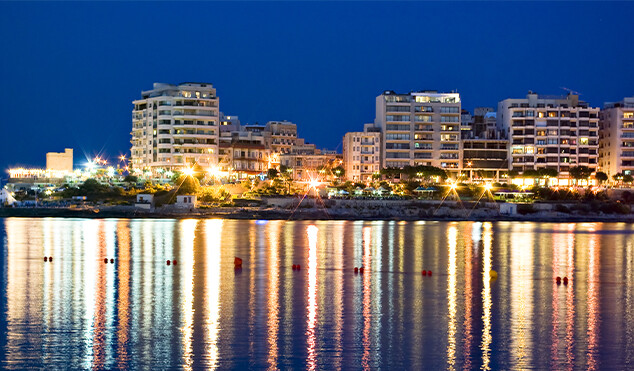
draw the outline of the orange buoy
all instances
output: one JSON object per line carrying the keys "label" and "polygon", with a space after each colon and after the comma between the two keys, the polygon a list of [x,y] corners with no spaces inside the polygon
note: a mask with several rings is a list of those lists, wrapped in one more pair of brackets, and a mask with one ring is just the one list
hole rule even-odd
{"label": "orange buoy", "polygon": [[48,260],[48,258],[46,257],[44,257],[44,262],[47,262]]}
{"label": "orange buoy", "polygon": [[114,259],[110,259],[110,263],[113,264],[114,264]]}
{"label": "orange buoy", "polygon": [[234,262],[234,266],[237,268],[242,266],[242,262],[243,262],[241,258],[235,257]]}
{"label": "orange buoy", "polygon": [[169,261],[168,259],[166,262],[167,265],[170,265],[171,263],[170,259]]}
{"label": "orange buoy", "polygon": [[427,274],[427,273],[424,269],[422,272],[423,277],[424,276],[428,275]]}
{"label": "orange buoy", "polygon": [[177,265],[177,260],[173,260],[173,265]]}
{"label": "orange buoy", "polygon": [[358,274],[359,270],[359,268],[358,267],[354,267],[354,273],[357,274]]}
{"label": "orange buoy", "polygon": [[430,271],[427,271],[427,275],[430,276],[432,276],[432,271],[428,270]]}
{"label": "orange buoy", "polygon": [[104,263],[108,264],[106,263],[108,263],[108,259],[106,258],[104,258]]}
{"label": "orange buoy", "polygon": [[568,284],[568,279],[569,278],[565,277],[563,279],[563,284],[566,285]]}

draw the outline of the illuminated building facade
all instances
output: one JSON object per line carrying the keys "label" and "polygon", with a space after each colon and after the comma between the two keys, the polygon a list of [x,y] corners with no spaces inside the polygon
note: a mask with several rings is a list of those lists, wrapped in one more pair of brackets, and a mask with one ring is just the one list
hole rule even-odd
{"label": "illuminated building facade", "polygon": [[152,90],[142,92],[142,99],[133,101],[134,107],[132,114],[131,164],[134,169],[180,169],[195,163],[205,167],[217,164],[218,160],[219,118],[219,100],[211,83],[183,83],[178,85],[155,83]]}
{"label": "illuminated building facade", "polygon": [[46,169],[49,171],[59,171],[63,172],[72,173],[73,171],[73,149],[67,148],[62,153],[50,152],[46,153]]}
{"label": "illuminated building facade", "polygon": [[350,132],[346,133],[343,139],[343,159],[346,179],[353,181],[371,181],[372,175],[380,171],[381,163],[380,148],[381,150],[381,135],[380,130],[372,124],[364,124],[364,132]]}
{"label": "illuminated building facade", "polygon": [[342,161],[340,155],[330,153],[328,154],[317,153],[313,154],[306,154],[290,153],[280,155],[280,164],[286,167],[291,174],[291,179],[298,181],[308,181],[316,179],[325,180],[327,177],[319,171],[325,168],[329,168],[331,169],[340,165]]}
{"label": "illuminated building facade", "polygon": [[611,180],[613,175],[620,173],[627,175],[634,175],[634,97],[626,97],[623,101],[614,103],[606,103],[600,113],[599,132],[599,170],[605,172]]}
{"label": "illuminated building facade", "polygon": [[499,102],[497,114],[497,127],[506,133],[509,139],[509,170],[523,171],[544,168],[550,168],[559,172],[560,185],[566,185],[569,168],[577,166],[586,166],[594,170],[597,169],[599,133],[599,108],[591,107],[585,101],[580,101],[578,95],[570,94],[565,97],[544,96],[530,92],[524,99],[507,99]]}
{"label": "illuminated building facade", "polygon": [[240,130],[230,133],[230,136],[223,135],[219,148],[219,161],[218,165],[221,172],[230,174],[238,179],[242,179],[257,175],[266,174],[270,166],[270,150],[266,148],[263,137],[260,132]]}
{"label": "illuminated building facade", "polygon": [[460,133],[461,117],[461,102],[459,93],[439,93],[435,91],[424,91],[405,94],[398,94],[391,91],[386,91],[376,98],[376,115],[375,124],[382,131],[382,166],[401,168],[405,166],[413,166],[422,165],[439,167],[444,169],[450,174],[457,175],[461,162],[461,137]]}
{"label": "illuminated building facade", "polygon": [[297,131],[297,125],[291,122],[285,121],[269,121],[266,125],[263,131],[266,146],[274,153],[283,154],[295,153],[314,154],[316,149],[315,145],[306,143],[304,139],[298,138]]}

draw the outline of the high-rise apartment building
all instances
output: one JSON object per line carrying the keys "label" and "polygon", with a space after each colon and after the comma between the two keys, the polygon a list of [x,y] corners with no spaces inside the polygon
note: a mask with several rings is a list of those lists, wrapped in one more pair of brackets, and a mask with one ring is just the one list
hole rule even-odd
{"label": "high-rise apartment building", "polygon": [[451,173],[457,174],[461,165],[461,140],[460,136],[461,114],[461,101],[458,93],[439,93],[435,91],[414,92],[406,94],[398,94],[391,91],[387,91],[376,98],[376,116],[375,123],[382,132],[382,167],[398,167],[423,165],[440,167]]}
{"label": "high-rise apartment building", "polygon": [[343,139],[343,160],[346,179],[353,181],[366,181],[371,180],[373,174],[378,173],[381,167],[381,134],[379,129],[372,124],[364,124],[364,132],[350,132],[346,133]]}
{"label": "high-rise apartment building", "polygon": [[607,174],[610,178],[616,174],[621,173],[625,175],[634,175],[634,97],[627,97],[620,102],[610,103],[606,103],[600,113],[599,132],[599,169]]}
{"label": "high-rise apartment building", "polygon": [[134,107],[132,114],[131,166],[140,169],[179,169],[197,163],[204,167],[217,164],[218,156],[219,121],[219,102],[212,84],[206,83],[183,83],[178,85],[155,83],[152,90],[142,92],[142,99],[133,101]]}
{"label": "high-rise apartment building", "polygon": [[568,171],[573,166],[585,166],[596,170],[598,157],[598,132],[599,108],[589,106],[586,102],[580,101],[577,95],[571,94],[565,97],[542,96],[530,91],[526,98],[520,99],[507,99],[499,102],[497,114],[497,125],[499,129],[507,133],[509,140],[509,169],[516,170],[521,172],[530,169],[549,168],[558,170],[560,181],[551,184],[566,185],[569,177]]}

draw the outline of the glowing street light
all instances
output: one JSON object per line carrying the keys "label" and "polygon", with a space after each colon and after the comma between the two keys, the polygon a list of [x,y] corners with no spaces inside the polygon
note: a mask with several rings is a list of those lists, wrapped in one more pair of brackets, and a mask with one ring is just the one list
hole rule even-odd
{"label": "glowing street light", "polygon": [[194,175],[194,171],[193,168],[188,167],[183,170],[183,174],[187,176],[192,176]]}

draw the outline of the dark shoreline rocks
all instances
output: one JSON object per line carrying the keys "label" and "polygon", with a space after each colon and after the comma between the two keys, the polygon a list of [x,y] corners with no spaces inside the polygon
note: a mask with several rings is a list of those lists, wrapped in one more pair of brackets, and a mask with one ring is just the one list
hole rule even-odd
{"label": "dark shoreline rocks", "polygon": [[191,211],[157,210],[153,211],[116,207],[89,208],[0,208],[0,217],[16,217],[39,218],[49,217],[72,218],[121,218],[132,219],[139,218],[162,219],[206,218],[240,219],[255,220],[259,219],[274,220],[361,220],[370,221],[374,220],[403,221],[514,221],[547,222],[634,222],[634,215],[602,214],[592,214],[580,215],[551,212],[543,212],[524,215],[505,215],[495,214],[495,209],[486,215],[481,214],[467,215],[463,216],[452,214],[431,215],[427,214],[396,213],[392,210],[375,210],[371,212],[365,212],[357,210],[346,210],[311,208],[300,208],[293,210],[277,208],[249,208],[225,207],[201,209],[195,209]]}

